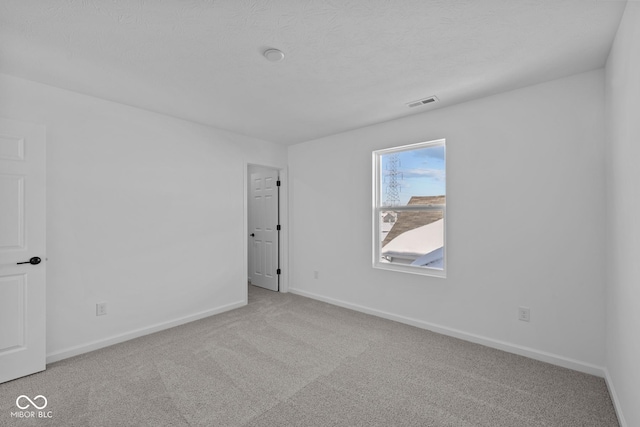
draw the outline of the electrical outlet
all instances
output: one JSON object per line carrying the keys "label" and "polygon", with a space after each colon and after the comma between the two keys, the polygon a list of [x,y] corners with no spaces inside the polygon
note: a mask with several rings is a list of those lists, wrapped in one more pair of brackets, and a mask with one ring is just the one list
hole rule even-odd
{"label": "electrical outlet", "polygon": [[521,321],[529,322],[530,320],[530,309],[525,307],[519,307],[518,310],[518,319]]}
{"label": "electrical outlet", "polygon": [[318,271],[314,271],[313,273],[314,275],[314,279],[318,279],[319,277],[319,273]]}
{"label": "electrical outlet", "polygon": [[101,302],[103,303],[97,303],[96,306],[96,316],[106,315],[107,313],[107,303],[105,302]]}

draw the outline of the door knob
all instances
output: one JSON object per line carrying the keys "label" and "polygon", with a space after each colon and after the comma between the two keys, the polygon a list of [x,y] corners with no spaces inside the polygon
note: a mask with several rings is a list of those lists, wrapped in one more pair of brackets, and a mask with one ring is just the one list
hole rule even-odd
{"label": "door knob", "polygon": [[255,233],[251,233],[250,237],[251,235],[251,237],[255,237]]}
{"label": "door knob", "polygon": [[41,262],[41,258],[37,257],[31,257],[29,261],[21,262],[16,263],[19,264],[29,264],[36,265],[40,263]]}

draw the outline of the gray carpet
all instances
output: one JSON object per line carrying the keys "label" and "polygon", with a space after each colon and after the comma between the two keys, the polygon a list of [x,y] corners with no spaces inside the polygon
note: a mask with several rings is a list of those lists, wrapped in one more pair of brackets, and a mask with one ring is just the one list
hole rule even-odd
{"label": "gray carpet", "polygon": [[[278,426],[618,426],[604,380],[599,378],[290,294],[279,294],[250,286],[249,306],[49,365],[47,371],[0,385],[0,426]],[[9,412],[16,411],[15,400],[21,393],[33,397],[40,394],[48,398],[52,419],[12,419]]]}

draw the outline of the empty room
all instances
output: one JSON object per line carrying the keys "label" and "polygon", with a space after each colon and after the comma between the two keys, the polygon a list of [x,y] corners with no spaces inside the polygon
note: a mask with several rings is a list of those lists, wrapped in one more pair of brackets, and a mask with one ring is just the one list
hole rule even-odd
{"label": "empty room", "polygon": [[640,195],[640,0],[621,0],[0,0],[0,426],[640,426]]}

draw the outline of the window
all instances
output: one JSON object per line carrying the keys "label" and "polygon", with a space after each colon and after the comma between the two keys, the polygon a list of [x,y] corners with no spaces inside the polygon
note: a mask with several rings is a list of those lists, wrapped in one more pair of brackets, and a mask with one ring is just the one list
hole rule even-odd
{"label": "window", "polygon": [[406,272],[445,277],[446,253],[445,239],[446,183],[445,139],[374,151],[373,156],[374,167],[373,222],[373,267]]}

